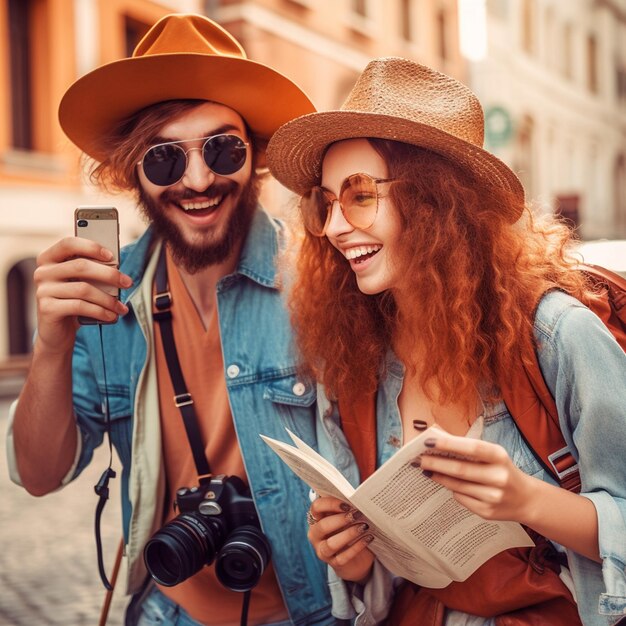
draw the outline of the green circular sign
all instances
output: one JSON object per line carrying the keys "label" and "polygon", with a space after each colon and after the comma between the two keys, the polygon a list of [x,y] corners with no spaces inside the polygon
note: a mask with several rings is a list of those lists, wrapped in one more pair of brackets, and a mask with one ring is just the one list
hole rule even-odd
{"label": "green circular sign", "polygon": [[502,146],[508,143],[512,137],[513,133],[513,123],[509,113],[503,106],[494,106],[487,108],[485,114],[485,133],[486,143],[492,147]]}

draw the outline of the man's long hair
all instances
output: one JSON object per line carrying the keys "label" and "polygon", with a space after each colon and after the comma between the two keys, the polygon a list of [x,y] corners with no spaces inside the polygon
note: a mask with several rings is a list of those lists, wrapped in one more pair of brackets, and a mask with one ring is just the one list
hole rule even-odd
{"label": "man's long hair", "polygon": [[[370,138],[371,144],[387,163],[389,177],[399,180],[390,186],[389,199],[400,215],[401,233],[393,258],[399,282],[393,289],[374,296],[362,294],[347,260],[325,239],[306,234],[299,245],[295,276],[291,282],[289,304],[304,372],[316,377],[333,397],[356,398],[377,388],[385,355],[393,343],[394,350],[411,374],[416,375],[426,393],[437,388],[437,402],[473,402],[478,389],[486,389],[490,399],[498,398],[498,381],[520,356],[528,355],[534,349],[532,330],[534,312],[540,297],[547,289],[558,288],[580,298],[588,289],[582,273],[572,271],[573,261],[566,255],[572,241],[572,230],[552,216],[534,219],[529,209],[507,191],[486,185],[442,156],[408,144]],[[522,209],[523,215],[516,223],[512,222]],[[393,294],[398,293],[402,309]]]}

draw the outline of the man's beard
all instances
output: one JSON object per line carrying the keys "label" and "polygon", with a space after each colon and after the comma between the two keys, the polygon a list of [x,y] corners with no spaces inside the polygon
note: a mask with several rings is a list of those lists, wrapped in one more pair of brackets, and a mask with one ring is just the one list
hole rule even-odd
{"label": "man's beard", "polygon": [[146,194],[141,187],[139,191],[139,207],[153,227],[155,234],[166,243],[174,261],[191,275],[207,267],[224,262],[243,239],[247,236],[258,200],[259,192],[259,179],[253,175],[247,184],[243,187],[237,204],[232,210],[220,239],[199,243],[192,243],[186,240],[181,231],[167,216],[160,207],[169,203],[177,204],[182,200],[189,200],[195,197],[213,197],[224,195],[222,202],[237,191],[237,185],[234,181],[221,185],[213,185],[205,192],[199,194],[187,189],[184,194],[163,193],[157,202]]}

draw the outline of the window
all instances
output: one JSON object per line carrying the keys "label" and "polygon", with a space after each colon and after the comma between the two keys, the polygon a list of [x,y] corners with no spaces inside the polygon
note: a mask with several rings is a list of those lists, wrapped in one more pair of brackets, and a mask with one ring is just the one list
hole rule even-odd
{"label": "window", "polygon": [[400,0],[400,32],[404,40],[409,41],[413,41],[412,22],[412,0]]}
{"label": "window", "polygon": [[616,57],[615,66],[615,82],[616,98],[618,103],[622,104],[626,103],[626,63],[621,61],[618,56]]}
{"label": "window", "polygon": [[377,26],[373,18],[373,4],[372,0],[351,0],[350,9],[345,15],[345,23],[353,32],[360,36],[370,38],[375,37],[377,32]]}
{"label": "window", "polygon": [[580,194],[574,194],[557,194],[555,198],[555,203],[554,210],[556,214],[560,216],[563,220],[567,222],[570,227],[577,229],[580,225],[580,209],[581,199]]}
{"label": "window", "polygon": [[[307,8],[309,9],[314,8],[314,4],[313,0],[287,0],[287,3],[291,3],[291,4],[296,6],[297,9],[303,8]],[[211,13],[207,11],[207,15],[213,19],[215,14],[211,15]]]}
{"label": "window", "polygon": [[367,4],[368,4],[367,0],[352,0],[352,8],[353,12],[362,17],[367,18],[368,16],[368,8]]}
{"label": "window", "polygon": [[440,9],[437,14],[436,23],[438,42],[438,49],[440,58],[444,61],[448,59],[448,49],[447,26],[448,21],[445,9]]}
{"label": "window", "polygon": [[598,91],[597,54],[597,42],[594,35],[589,35],[587,39],[587,85],[589,90],[593,93],[597,93]]}
{"label": "window", "polygon": [[562,68],[563,74],[566,78],[571,79],[573,75],[572,72],[572,27],[569,23],[564,26],[563,30],[562,53]]}
{"label": "window", "polygon": [[126,16],[124,20],[125,33],[125,40],[126,56],[131,56],[135,48],[149,29],[150,25]]}
{"label": "window", "polygon": [[493,16],[499,19],[504,20],[508,15],[508,4],[509,0],[487,0],[486,7],[488,14]]}
{"label": "window", "polygon": [[553,7],[550,6],[546,8],[544,15],[544,33],[543,40],[545,44],[544,56],[546,63],[549,68],[555,68],[557,61],[556,62],[557,57],[555,47],[555,20]]}
{"label": "window", "polygon": [[12,146],[17,149],[28,150],[33,150],[32,101],[31,70],[31,57],[29,43],[29,25],[32,5],[30,0],[8,0],[9,31],[10,69],[11,95],[12,133]]}
{"label": "window", "polygon": [[521,46],[527,53],[532,54],[534,50],[534,39],[535,35],[534,30],[534,4],[533,0],[523,0],[522,6],[521,27]]}
{"label": "window", "polygon": [[518,175],[529,196],[533,197],[535,193],[533,172],[534,158],[534,121],[531,116],[526,115],[521,118],[517,132],[513,169]]}

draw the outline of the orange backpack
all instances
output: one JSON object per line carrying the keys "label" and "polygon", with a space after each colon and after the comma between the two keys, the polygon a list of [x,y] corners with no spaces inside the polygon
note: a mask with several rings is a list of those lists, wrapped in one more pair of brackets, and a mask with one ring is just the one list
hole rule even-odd
{"label": "orange backpack", "polygon": [[[455,582],[443,589],[424,589],[406,582],[397,593],[387,624],[391,626],[438,626],[443,623],[446,607],[485,617],[495,617],[498,626],[525,626],[545,624],[568,626],[581,624],[574,599],[559,577],[560,567],[557,554],[546,539],[528,529],[536,544],[534,548],[508,550],[493,557],[463,582]],[[503,398],[519,430],[537,457],[563,488],[579,493],[581,484],[577,463],[568,449],[561,431],[555,402],[543,378],[537,359],[529,368],[520,362],[516,371],[509,373],[508,379],[501,387]],[[344,432],[356,459],[363,481],[376,469],[376,434],[375,393],[348,405],[339,400],[339,408]],[[600,317],[626,352],[626,280],[614,273],[599,266],[585,265],[581,269],[586,272],[600,296],[583,302]]]}

